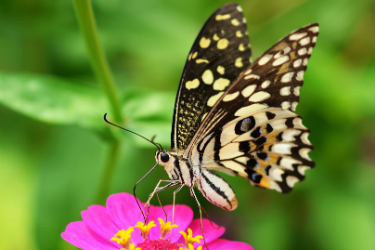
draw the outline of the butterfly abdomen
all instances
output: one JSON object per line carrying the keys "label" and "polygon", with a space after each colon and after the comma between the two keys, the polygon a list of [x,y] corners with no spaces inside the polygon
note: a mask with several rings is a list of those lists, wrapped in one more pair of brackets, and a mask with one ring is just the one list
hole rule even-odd
{"label": "butterfly abdomen", "polygon": [[238,203],[236,196],[233,190],[229,184],[221,177],[212,171],[200,168],[199,178],[196,179],[197,186],[200,191],[207,200],[216,205],[228,211],[232,211],[237,207]]}

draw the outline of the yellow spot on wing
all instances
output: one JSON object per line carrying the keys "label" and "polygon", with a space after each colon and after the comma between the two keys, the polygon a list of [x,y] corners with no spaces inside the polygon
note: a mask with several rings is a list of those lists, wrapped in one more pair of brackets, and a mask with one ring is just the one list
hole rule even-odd
{"label": "yellow spot on wing", "polygon": [[303,80],[304,71],[299,71],[296,76],[296,80],[300,81],[304,81]]}
{"label": "yellow spot on wing", "polygon": [[286,56],[283,56],[279,58],[272,63],[273,66],[278,66],[288,61],[289,60],[289,56],[285,55]]}
{"label": "yellow spot on wing", "polygon": [[218,21],[223,20],[226,20],[230,18],[232,16],[230,14],[226,14],[224,15],[218,15],[214,18]]}
{"label": "yellow spot on wing", "polygon": [[207,69],[202,75],[202,79],[204,83],[208,84],[212,84],[214,79],[213,74],[211,70]]}
{"label": "yellow spot on wing", "polygon": [[318,33],[319,31],[319,27],[318,26],[314,26],[308,29],[314,33]]}
{"label": "yellow spot on wing", "polygon": [[280,89],[280,95],[283,96],[289,96],[291,93],[290,89],[291,87],[289,86],[287,86]]}
{"label": "yellow spot on wing", "polygon": [[265,81],[261,84],[262,89],[263,88],[267,88],[270,84],[271,82],[269,80],[267,80]]}
{"label": "yellow spot on wing", "polygon": [[257,86],[254,84],[255,85],[251,85],[244,88],[241,93],[244,97],[248,97],[253,93]]}
{"label": "yellow spot on wing", "polygon": [[198,53],[199,52],[195,52],[192,56],[192,59],[195,59],[197,57]]}
{"label": "yellow spot on wing", "polygon": [[298,87],[295,87],[293,91],[294,95],[299,96],[299,91],[301,87],[300,86],[296,86]]}
{"label": "yellow spot on wing", "polygon": [[296,57],[297,58],[294,51],[292,51],[291,53],[290,51],[290,56],[293,61]]}
{"label": "yellow spot on wing", "polygon": [[267,54],[263,56],[262,56],[260,60],[259,58],[258,64],[261,65],[265,65],[268,61],[269,63],[269,60],[274,56],[271,54]]}
{"label": "yellow spot on wing", "polygon": [[293,34],[289,36],[289,40],[298,40],[307,35],[307,33],[296,33],[294,34]]}
{"label": "yellow spot on wing", "polygon": [[209,47],[211,40],[208,38],[202,37],[199,44],[201,48],[205,48]]}
{"label": "yellow spot on wing", "polygon": [[236,111],[235,116],[243,116],[248,115],[253,112],[267,108],[268,108],[268,105],[264,104],[254,104],[238,109],[237,112]]}
{"label": "yellow spot on wing", "polygon": [[236,31],[236,36],[238,37],[242,37],[242,35],[241,31],[237,30],[239,31]]}
{"label": "yellow spot on wing", "polygon": [[229,43],[229,41],[227,39],[224,38],[220,39],[217,43],[217,48],[221,50],[226,49]]}
{"label": "yellow spot on wing", "polygon": [[194,89],[198,87],[200,83],[198,79],[195,79],[191,81],[187,81],[185,85],[187,89]]}
{"label": "yellow spot on wing", "polygon": [[281,105],[282,109],[287,110],[285,109],[289,109],[291,105],[289,101],[285,101],[281,103]]}
{"label": "yellow spot on wing", "polygon": [[196,62],[197,64],[204,63],[209,63],[209,61],[205,59],[197,59]]}
{"label": "yellow spot on wing", "polygon": [[238,48],[240,51],[244,51],[245,49],[243,44],[240,44]]}
{"label": "yellow spot on wing", "polygon": [[224,92],[219,92],[219,93],[209,98],[208,102],[207,100],[207,105],[210,107],[212,107],[222,95]]}
{"label": "yellow spot on wing", "polygon": [[293,176],[287,176],[286,179],[287,185],[292,188],[294,187],[295,183],[299,182],[299,179],[297,177]]}
{"label": "yellow spot on wing", "polygon": [[236,59],[235,62],[235,66],[239,68],[242,67],[243,67],[242,58],[240,57]]}
{"label": "yellow spot on wing", "polygon": [[243,78],[246,80],[254,78],[252,79],[258,79],[261,77],[259,75],[251,74],[247,75]]}
{"label": "yellow spot on wing", "polygon": [[259,91],[261,92],[258,92],[252,95],[249,99],[249,101],[253,102],[257,102],[264,101],[264,100],[269,98],[270,96],[270,94],[269,93],[264,91]]}
{"label": "yellow spot on wing", "polygon": [[231,101],[237,98],[238,94],[239,96],[239,91],[238,91],[236,92],[235,92],[231,94],[226,94],[223,99],[224,102]]}
{"label": "yellow spot on wing", "polygon": [[223,90],[230,84],[230,80],[224,78],[220,78],[218,79],[214,82],[213,89],[216,90]]}
{"label": "yellow spot on wing", "polygon": [[218,41],[220,39],[216,33],[215,33],[213,37],[213,40]]}
{"label": "yellow spot on wing", "polygon": [[289,66],[291,62],[290,63],[286,63],[282,64],[282,65],[278,71],[277,74],[278,75],[286,73],[289,71],[290,71],[290,67]]}
{"label": "yellow spot on wing", "polygon": [[287,73],[282,76],[280,81],[284,83],[290,82],[291,81],[294,74],[294,72],[289,72]]}
{"label": "yellow spot on wing", "polygon": [[241,23],[236,19],[232,19],[231,21],[232,25],[237,26]]}
{"label": "yellow spot on wing", "polygon": [[221,74],[222,76],[225,72],[225,68],[224,67],[219,65],[217,68],[217,72]]}

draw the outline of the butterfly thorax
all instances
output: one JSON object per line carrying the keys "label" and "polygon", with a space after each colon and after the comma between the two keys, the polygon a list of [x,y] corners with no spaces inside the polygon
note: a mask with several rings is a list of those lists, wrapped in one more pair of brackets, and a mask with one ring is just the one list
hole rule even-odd
{"label": "butterfly thorax", "polygon": [[178,180],[182,184],[187,186],[192,187],[196,179],[197,173],[199,170],[199,166],[193,166],[187,159],[183,159],[182,153],[177,152],[176,150],[161,151],[157,150],[155,154],[155,158],[158,163],[164,167],[168,175],[171,180]]}
{"label": "butterfly thorax", "polygon": [[163,166],[168,174],[170,179],[178,181],[183,185],[193,188],[195,183],[196,186],[207,199],[214,204],[228,211],[234,210],[237,206],[238,203],[235,194],[229,184],[223,179],[212,171],[202,168],[202,166],[198,164],[193,164],[190,160],[183,157],[183,152],[178,152],[174,149],[169,151],[156,151],[155,157],[158,164]]}

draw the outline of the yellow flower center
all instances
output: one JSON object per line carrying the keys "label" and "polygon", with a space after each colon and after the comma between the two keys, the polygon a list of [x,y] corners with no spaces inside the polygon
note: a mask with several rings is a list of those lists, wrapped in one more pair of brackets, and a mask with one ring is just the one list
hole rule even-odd
{"label": "yellow flower center", "polygon": [[189,227],[188,229],[188,234],[184,233],[186,232],[180,231],[180,232],[183,236],[185,240],[185,247],[189,247],[188,249],[190,250],[190,243],[191,245],[196,242],[199,243],[200,243],[200,239],[202,239],[204,238],[200,235],[198,235],[194,237],[193,238],[192,231]]}
{"label": "yellow flower center", "polygon": [[131,235],[134,230],[134,227],[130,227],[126,230],[123,229],[117,232],[110,240],[116,242],[123,247],[119,250],[140,250],[145,247],[147,249],[160,249],[155,246],[160,246],[160,242],[168,248],[164,250],[177,250],[178,247],[180,250],[202,250],[202,246],[199,246],[195,249],[193,245],[195,242],[200,243],[200,241],[203,237],[200,235],[193,237],[193,232],[189,227],[186,232],[180,231],[181,235],[184,237],[185,241],[184,247],[182,247],[182,244],[172,243],[165,239],[168,232],[174,228],[178,227],[178,226],[169,222],[164,222],[164,219],[158,218],[160,225],[160,235],[161,235],[159,240],[148,240],[148,236],[151,228],[156,227],[154,221],[151,221],[145,225],[145,224],[141,222],[136,223],[135,227],[140,229],[143,239],[143,243],[139,243],[137,248],[134,243],[131,243]]}
{"label": "yellow flower center", "polygon": [[139,247],[135,248],[135,244],[133,243],[131,243],[129,249],[122,248],[119,250],[141,250],[141,248]]}
{"label": "yellow flower center", "polygon": [[173,228],[179,227],[178,226],[174,224],[172,226],[171,222],[168,221],[166,224],[163,219],[159,218],[158,218],[160,225],[161,232],[160,235],[160,239],[165,239],[167,233]]}
{"label": "yellow flower center", "polygon": [[115,241],[119,244],[126,249],[129,249],[130,245],[129,247],[131,237],[131,233],[134,231],[132,226],[126,230],[126,231],[122,229],[123,230],[118,231],[114,236],[114,237],[109,240],[111,241]]}
{"label": "yellow flower center", "polygon": [[182,249],[184,248],[180,247],[179,250],[201,250],[202,248],[202,246],[198,246],[197,249],[194,249],[193,245],[191,243],[190,245],[189,243],[188,248]]}
{"label": "yellow flower center", "polygon": [[146,226],[145,224],[141,222],[137,222],[137,225],[136,223],[135,227],[140,229],[142,237],[143,237],[143,240],[146,240],[148,237],[149,232],[152,227],[156,227],[155,223],[153,222],[155,221],[150,221]]}

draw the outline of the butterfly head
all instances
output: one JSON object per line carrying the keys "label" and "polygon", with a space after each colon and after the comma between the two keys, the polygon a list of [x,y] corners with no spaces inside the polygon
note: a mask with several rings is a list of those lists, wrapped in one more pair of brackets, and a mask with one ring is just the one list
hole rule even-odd
{"label": "butterfly head", "polygon": [[155,154],[155,158],[158,164],[164,166],[165,169],[169,176],[174,179],[176,178],[174,171],[175,165],[176,164],[175,157],[177,157],[177,156],[172,154],[172,152],[162,150],[158,150]]}
{"label": "butterfly head", "polygon": [[168,153],[164,152],[162,152],[160,156],[161,161],[165,163],[167,163],[168,162],[170,158]]}
{"label": "butterfly head", "polygon": [[164,165],[168,164],[171,159],[171,155],[167,152],[162,150],[157,150],[155,154],[155,158],[157,162],[161,165],[166,166]]}

